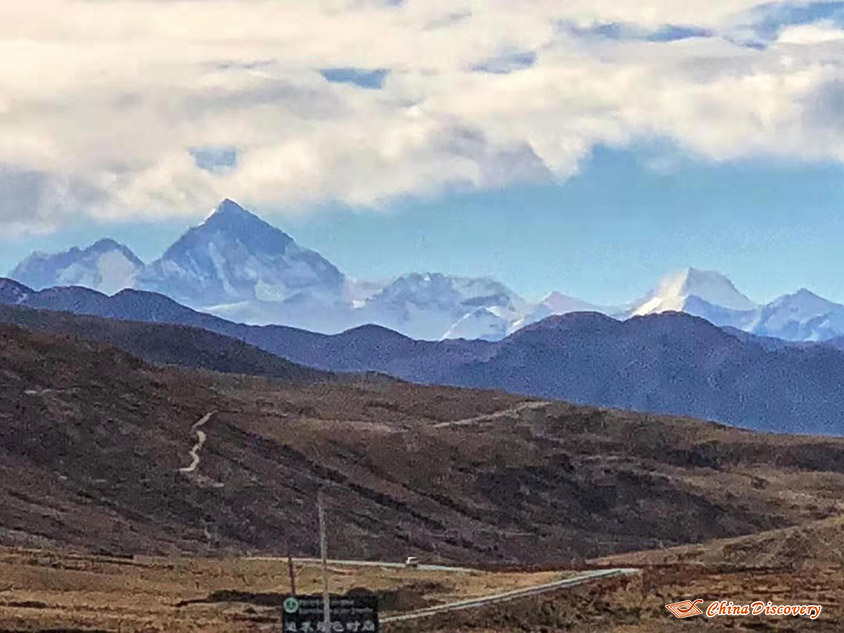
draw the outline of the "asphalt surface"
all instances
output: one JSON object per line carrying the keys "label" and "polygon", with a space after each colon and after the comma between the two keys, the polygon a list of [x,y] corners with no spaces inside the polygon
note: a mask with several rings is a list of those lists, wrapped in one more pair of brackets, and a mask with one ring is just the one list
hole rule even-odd
{"label": "asphalt surface", "polygon": [[379,620],[383,623],[403,621],[422,618],[444,613],[487,606],[521,598],[578,586],[599,580],[621,576],[637,575],[639,571],[635,569],[609,569],[586,572],[573,577],[554,582],[473,599],[466,600],[427,608],[403,614],[384,617]]}
{"label": "asphalt surface", "polygon": [[[402,562],[359,561],[349,560],[327,560],[328,565],[335,566],[369,567],[386,568],[390,569],[399,568],[404,568],[407,566]],[[424,571],[450,572],[459,573],[469,573],[478,571],[470,568],[447,566],[421,564],[413,568]],[[317,558],[293,558],[294,563],[312,564],[321,565],[321,559]],[[281,561],[286,561],[287,559],[283,557],[262,557],[249,557],[248,560]]]}
{"label": "asphalt surface", "polygon": [[[384,623],[418,619],[443,613],[487,606],[526,597],[575,587],[600,580],[623,576],[631,576],[640,574],[639,569],[629,568],[618,568],[584,572],[575,576],[553,582],[491,595],[426,608],[406,613],[380,618],[380,622]],[[328,565],[339,566],[392,568],[405,568],[404,563],[371,561],[327,560]],[[427,571],[470,573],[479,571],[471,568],[420,564],[415,569]],[[320,564],[322,559],[314,558],[293,558],[295,563]],[[271,557],[252,557],[248,560],[258,560],[281,561],[287,558]]]}

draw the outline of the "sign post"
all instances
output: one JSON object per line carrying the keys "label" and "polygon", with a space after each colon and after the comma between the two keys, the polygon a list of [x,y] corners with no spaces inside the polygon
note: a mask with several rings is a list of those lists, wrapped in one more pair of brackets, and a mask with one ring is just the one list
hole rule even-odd
{"label": "sign post", "polygon": [[290,584],[291,595],[295,596],[297,594],[295,578],[295,570],[292,555],[290,548],[288,543],[288,568]]}
{"label": "sign post", "polygon": [[327,550],[326,525],[323,490],[321,488],[318,493],[318,509],[320,536],[320,547],[322,563],[323,579],[323,630],[327,633],[331,630],[330,600],[329,589],[329,578],[327,562]]}

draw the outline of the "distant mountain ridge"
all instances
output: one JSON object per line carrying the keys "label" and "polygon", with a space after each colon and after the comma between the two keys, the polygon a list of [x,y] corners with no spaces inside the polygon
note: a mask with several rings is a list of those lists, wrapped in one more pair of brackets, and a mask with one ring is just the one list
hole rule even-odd
{"label": "distant mountain ridge", "polygon": [[761,306],[753,302],[720,273],[690,268],[662,279],[655,288],[638,301],[620,306],[599,306],[554,291],[535,304],[527,301],[496,280],[431,273],[409,273],[381,282],[352,279],[317,252],[300,246],[293,238],[230,200],[224,200],[205,221],[187,231],[156,260],[147,266],[126,247],[106,238],[85,249],[76,248],[54,255],[34,253],[8,275],[35,290],[60,286],[84,286],[110,295],[128,287],[163,294],[187,306],[233,321],[255,325],[283,325],[331,334],[366,324],[377,324],[423,340],[458,339],[500,340],[522,328],[551,316],[583,311],[597,312],[620,318],[679,311],[704,318],[716,325],[734,327],[756,335],[794,341],[822,341],[844,336],[844,306],[824,299],[804,289]]}
{"label": "distant mountain ridge", "polygon": [[54,335],[62,335],[109,345],[128,353],[146,362],[162,365],[169,365],[220,372],[264,376],[298,382],[335,380],[335,375],[299,365],[233,338],[214,333],[204,329],[185,326],[122,320],[13,306],[0,305],[0,323]]}
{"label": "distant mountain ridge", "polygon": [[[9,280],[0,280],[0,300],[17,310],[35,307],[116,319],[178,325],[205,329],[229,339],[218,343],[222,350],[238,350],[229,340],[233,338],[297,364],[332,372],[377,372],[419,383],[498,389],[526,395],[641,411],[688,415],[756,429],[795,433],[844,434],[844,343],[836,339],[827,344],[796,344],[717,327],[703,319],[674,311],[620,320],[596,313],[577,313],[550,317],[515,332],[501,341],[468,340],[418,341],[380,326],[364,325],[336,335],[326,335],[283,326],[252,326],[234,323],[187,308],[162,295],[129,289],[110,297],[84,288],[56,288],[38,292]],[[239,371],[263,373],[268,361],[251,352],[252,369],[243,366]],[[88,327],[84,336],[115,344],[115,339],[99,339],[108,328]]]}

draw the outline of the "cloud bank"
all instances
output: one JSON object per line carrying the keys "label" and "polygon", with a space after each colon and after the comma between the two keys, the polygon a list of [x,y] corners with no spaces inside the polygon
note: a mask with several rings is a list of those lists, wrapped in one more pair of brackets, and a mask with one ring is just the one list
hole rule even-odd
{"label": "cloud bank", "polygon": [[728,161],[756,157],[844,162],[844,129],[840,116],[844,92],[844,3],[764,3],[730,0],[700,2],[600,0],[404,0],[41,0],[0,4],[0,224],[7,229],[51,229],[80,215],[118,219],[198,215],[227,195],[259,209],[290,208],[302,213],[327,200],[378,209],[397,197],[434,195],[448,187],[492,188],[518,182],[570,178],[597,144],[620,146],[655,138],[708,161]]}

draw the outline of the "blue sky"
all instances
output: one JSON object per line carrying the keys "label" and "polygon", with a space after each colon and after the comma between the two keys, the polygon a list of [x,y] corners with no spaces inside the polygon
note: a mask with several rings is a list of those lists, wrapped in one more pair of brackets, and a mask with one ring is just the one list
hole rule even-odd
{"label": "blue sky", "polygon": [[111,0],[45,0],[0,4],[0,204],[0,268],[8,269],[32,250],[56,251],[110,234],[149,260],[226,196],[266,217],[355,277],[378,277],[419,270],[495,276],[531,299],[554,289],[597,302],[620,302],[640,296],[662,275],[689,265],[723,271],[754,300],[765,300],[803,286],[844,302],[839,276],[844,135],[844,2],[722,0],[688,3],[666,0],[474,2],[470,0],[241,0]]}
{"label": "blue sky", "polygon": [[767,300],[805,286],[834,300],[844,301],[844,248],[844,169],[836,165],[747,164],[714,166],[693,161],[666,172],[653,169],[643,161],[641,153],[599,149],[581,174],[563,185],[518,186],[482,193],[463,193],[424,203],[409,201],[389,215],[334,213],[288,227],[299,240],[322,252],[351,274],[366,276],[390,275],[403,270],[441,270],[469,275],[493,275],[532,299],[554,289],[595,302],[617,302],[641,297],[663,275],[688,266],[723,271],[752,299]]}
{"label": "blue sky", "polygon": [[[517,185],[489,191],[454,191],[423,200],[415,198],[397,202],[388,209],[351,211],[344,207],[325,205],[312,213],[291,217],[286,210],[264,216],[305,245],[316,249],[352,276],[376,278],[412,271],[443,271],[457,274],[494,276],[531,299],[554,289],[596,302],[617,302],[639,297],[664,274],[689,266],[719,270],[729,275],[739,288],[755,300],[766,300],[805,286],[833,300],[844,301],[844,248],[844,169],[837,165],[760,161],[714,165],[701,161],[677,159],[667,167],[652,165],[663,149],[641,147],[630,150],[597,149],[580,174],[563,184]],[[4,271],[32,250],[61,250],[76,244],[85,245],[106,234],[127,244],[147,262],[158,255],[190,225],[182,219],[162,222],[103,223],[87,222],[47,236],[7,241],[0,257]]]}

